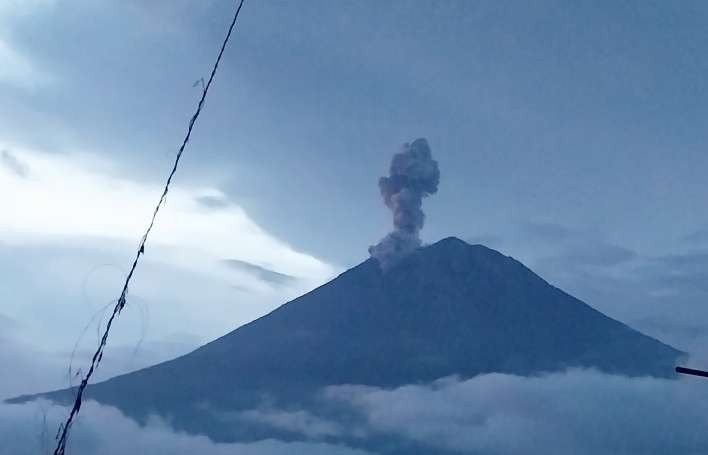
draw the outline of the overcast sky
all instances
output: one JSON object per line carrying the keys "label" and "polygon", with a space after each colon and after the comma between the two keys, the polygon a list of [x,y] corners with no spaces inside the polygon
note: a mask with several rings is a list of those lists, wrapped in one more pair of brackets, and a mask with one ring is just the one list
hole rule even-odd
{"label": "overcast sky", "polygon": [[[705,208],[708,129],[708,6],[705,2],[487,1],[247,1],[149,246],[101,371],[101,378],[181,354],[266,312],[367,258],[367,249],[390,230],[390,214],[380,200],[377,183],[401,143],[426,136],[442,171],[439,193],[423,202],[427,217],[422,236],[428,243],[450,235],[492,247],[519,259],[548,280],[606,313],[692,354],[692,363],[708,368],[708,212]],[[67,384],[67,362],[78,338],[76,368],[84,364],[106,305],[114,300],[202,89],[194,82],[207,75],[232,14],[232,0],[67,0],[0,0],[0,261],[0,358],[19,374],[0,380],[0,397]]]}

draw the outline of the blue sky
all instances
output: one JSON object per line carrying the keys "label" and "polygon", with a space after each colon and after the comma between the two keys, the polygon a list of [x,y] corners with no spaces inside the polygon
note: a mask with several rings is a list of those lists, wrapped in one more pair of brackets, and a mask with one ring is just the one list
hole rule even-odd
{"label": "blue sky", "polygon": [[[439,194],[425,200],[425,242],[452,235],[486,244],[519,259],[553,283],[608,314],[691,353],[696,364],[708,366],[703,347],[708,340],[708,285],[707,138],[708,5],[704,2],[418,1],[248,1],[198,124],[130,297],[131,306],[116,334],[113,359],[107,355],[104,376],[179,354],[258,316],[366,258],[367,249],[390,230],[390,215],[379,198],[377,180],[402,142],[427,137],[442,174]],[[231,14],[232,1],[0,0],[0,151],[0,206],[5,214],[0,224],[0,336],[9,347],[4,354],[32,380],[0,384],[0,396],[65,384],[66,358],[91,316],[114,297],[200,93],[194,82],[207,75]],[[95,321],[79,345],[78,364],[95,342]]]}

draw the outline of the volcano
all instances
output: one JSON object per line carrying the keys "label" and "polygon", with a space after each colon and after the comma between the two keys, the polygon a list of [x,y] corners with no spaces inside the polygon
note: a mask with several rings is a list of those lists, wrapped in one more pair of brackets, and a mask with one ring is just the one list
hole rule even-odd
{"label": "volcano", "polygon": [[[384,273],[375,259],[369,259],[318,288],[182,357],[90,386],[84,397],[114,406],[140,421],[152,414],[167,416],[178,429],[207,434],[216,440],[265,437],[257,427],[242,427],[240,435],[220,424],[215,412],[256,408],[266,401],[281,406],[303,406],[326,385],[357,384],[386,387],[428,382],[451,375],[467,378],[490,372],[530,375],[573,368],[594,368],[607,373],[630,376],[673,377],[673,367],[683,353],[606,316],[550,284],[515,259],[483,246],[468,244],[456,238],[448,238],[413,252]],[[58,402],[74,401],[71,389],[40,395]],[[19,397],[15,402],[30,400],[36,396]]]}

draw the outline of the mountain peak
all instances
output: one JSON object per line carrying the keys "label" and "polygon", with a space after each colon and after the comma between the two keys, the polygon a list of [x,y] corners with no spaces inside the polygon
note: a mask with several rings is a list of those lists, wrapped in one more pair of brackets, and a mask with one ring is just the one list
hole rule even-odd
{"label": "mountain peak", "polygon": [[457,237],[453,236],[448,236],[434,243],[433,245],[445,246],[452,245],[466,246],[470,246],[471,245]]}
{"label": "mountain peak", "polygon": [[417,261],[430,261],[436,258],[450,260],[455,258],[468,256],[475,257],[479,260],[487,260],[492,261],[496,260],[506,262],[510,261],[517,263],[514,259],[504,255],[497,251],[481,244],[470,244],[457,237],[451,236],[440,240],[436,242],[422,247],[415,251],[411,256],[417,256]]}
{"label": "mountain peak", "polygon": [[518,287],[521,283],[534,282],[539,286],[548,284],[516,259],[480,244],[469,244],[456,237],[448,237],[435,243],[419,248],[384,273],[382,279],[388,283],[387,287],[402,289],[410,285],[405,282],[429,283],[439,290],[452,289],[468,284],[480,285],[484,286],[492,280],[499,289]]}
{"label": "mountain peak", "polygon": [[[148,414],[179,415],[187,429],[193,419],[191,403],[207,403],[221,408],[240,409],[258,406],[264,395],[285,402],[301,399],[327,385],[354,384],[391,387],[434,380],[452,375],[468,378],[482,373],[497,372],[525,375],[575,368],[594,368],[608,373],[637,376],[673,377],[673,365],[682,353],[609,317],[551,285],[516,260],[481,245],[470,245],[456,237],[449,237],[415,251],[383,274],[375,259],[369,259],[331,281],[183,357],[89,387],[87,396],[118,407],[129,415],[144,416]],[[73,398],[70,390],[45,395],[61,401]]]}
{"label": "mountain peak", "polygon": [[458,237],[450,236],[428,245],[423,246],[416,251],[418,253],[428,254],[432,253],[437,254],[468,254],[475,252],[478,254],[489,254],[503,256],[497,251],[480,244],[470,244],[459,238]]}

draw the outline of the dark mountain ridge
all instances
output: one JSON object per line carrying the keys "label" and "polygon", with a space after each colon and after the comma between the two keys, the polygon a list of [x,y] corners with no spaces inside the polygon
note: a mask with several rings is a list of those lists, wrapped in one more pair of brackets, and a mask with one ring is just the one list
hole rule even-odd
{"label": "dark mountain ridge", "polygon": [[[576,367],[595,368],[608,373],[632,376],[674,377],[673,368],[681,352],[608,317],[543,280],[519,262],[481,245],[469,245],[456,238],[447,238],[415,252],[384,273],[371,258],[316,289],[182,357],[88,387],[85,397],[118,407],[126,414],[142,420],[150,413],[168,416],[179,429],[209,434],[216,439],[233,439],[233,431],[226,437],[204,409],[233,410],[253,408],[268,402],[286,406],[301,404],[326,385],[357,384],[387,387],[426,382],[454,374],[466,378],[491,371],[527,375]],[[41,395],[62,402],[74,399],[70,391],[64,390]],[[241,434],[257,440],[261,432],[250,426]],[[37,396],[24,396],[12,401],[25,401]]]}

